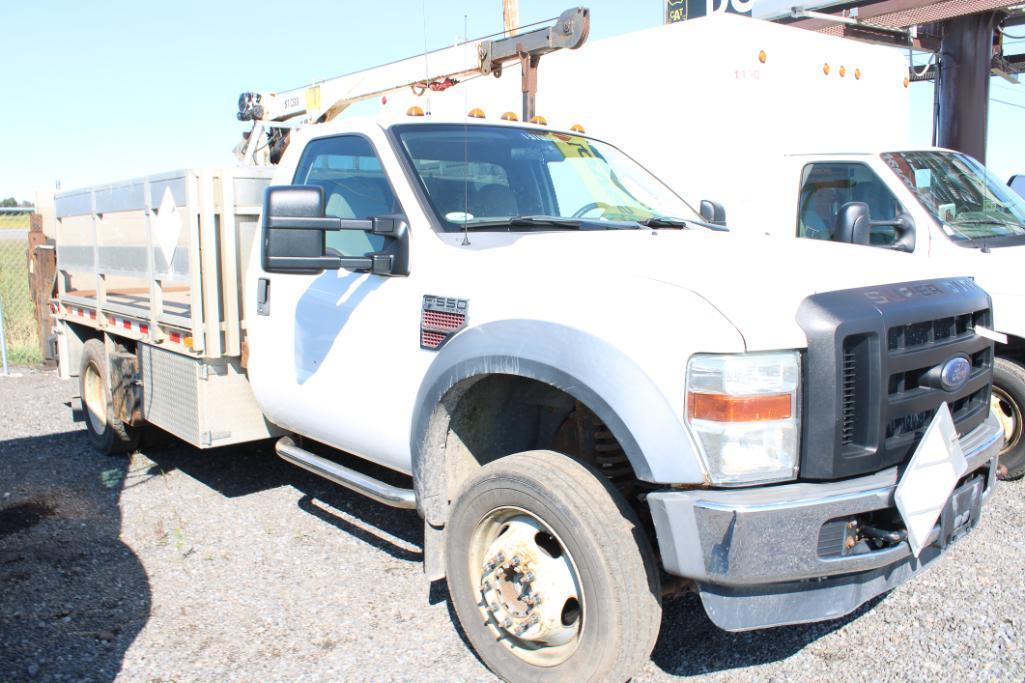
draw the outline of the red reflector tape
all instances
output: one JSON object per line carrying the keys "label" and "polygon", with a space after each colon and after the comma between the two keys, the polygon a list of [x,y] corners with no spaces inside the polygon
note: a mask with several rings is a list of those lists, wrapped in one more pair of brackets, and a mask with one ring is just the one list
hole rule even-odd
{"label": "red reflector tape", "polygon": [[140,326],[140,332],[145,335],[149,333],[149,330],[148,325],[142,324]]}
{"label": "red reflector tape", "polygon": [[169,337],[170,341],[174,343],[181,343],[181,334],[177,332],[170,332]]}
{"label": "red reflector tape", "polygon": [[131,321],[127,320],[123,320],[122,323],[123,328],[126,329],[130,330],[132,329],[132,325]]}

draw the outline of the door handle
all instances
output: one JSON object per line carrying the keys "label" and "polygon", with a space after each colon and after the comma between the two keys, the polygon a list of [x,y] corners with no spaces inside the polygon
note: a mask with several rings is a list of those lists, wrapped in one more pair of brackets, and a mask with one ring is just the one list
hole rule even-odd
{"label": "door handle", "polygon": [[269,315],[270,311],[269,301],[270,287],[270,282],[268,278],[259,278],[257,285],[257,314],[265,316]]}

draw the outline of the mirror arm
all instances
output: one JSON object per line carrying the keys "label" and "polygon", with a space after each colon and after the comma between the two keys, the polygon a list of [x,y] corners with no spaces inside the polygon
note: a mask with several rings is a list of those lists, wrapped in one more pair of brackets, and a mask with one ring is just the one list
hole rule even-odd
{"label": "mirror arm", "polygon": [[327,269],[336,270],[340,267],[341,258],[338,257],[328,256],[316,258],[308,257],[292,257],[268,256],[266,259],[267,270],[296,271],[321,270]]}
{"label": "mirror arm", "polygon": [[376,235],[391,236],[397,232],[401,219],[393,218],[353,219],[343,219],[331,217],[307,217],[269,216],[266,227],[274,229],[314,229],[328,231],[336,231],[347,230],[368,232]]}

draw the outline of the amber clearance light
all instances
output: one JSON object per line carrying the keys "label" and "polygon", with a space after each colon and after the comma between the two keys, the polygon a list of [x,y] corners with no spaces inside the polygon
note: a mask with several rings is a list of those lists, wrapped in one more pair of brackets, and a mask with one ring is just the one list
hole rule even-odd
{"label": "amber clearance light", "polygon": [[792,396],[788,393],[748,396],[738,396],[719,394],[688,392],[688,413],[690,418],[720,422],[752,422],[789,419],[792,415]]}

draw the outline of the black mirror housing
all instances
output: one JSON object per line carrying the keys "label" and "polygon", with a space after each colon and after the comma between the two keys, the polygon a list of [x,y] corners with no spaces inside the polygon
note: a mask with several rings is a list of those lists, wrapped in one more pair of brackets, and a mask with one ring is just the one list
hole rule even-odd
{"label": "black mirror housing", "polygon": [[873,227],[888,226],[895,228],[896,238],[887,248],[899,251],[913,252],[915,247],[915,226],[912,217],[906,213],[901,213],[889,220],[871,220],[869,205],[863,202],[849,202],[841,207],[835,221],[835,240],[854,244],[871,246],[871,232]]}
{"label": "black mirror housing", "polygon": [[726,216],[724,207],[720,203],[709,200],[701,200],[699,210],[702,219],[711,224],[725,226],[726,224]]}
{"label": "black mirror housing", "polygon": [[835,220],[836,231],[835,240],[852,244],[870,245],[871,229],[871,222],[869,206],[863,202],[849,202],[842,206]]}
{"label": "black mirror housing", "polygon": [[[349,269],[356,271],[368,271],[378,275],[408,275],[409,241],[407,224],[403,215],[380,216],[367,219],[345,219],[325,216],[324,189],[318,186],[271,186],[264,193],[262,228],[262,257],[263,269],[268,272],[301,273],[319,273],[325,270]],[[385,248],[381,251],[358,256],[344,255],[326,247],[325,231],[360,230],[387,238]]]}
{"label": "black mirror housing", "polygon": [[263,205],[262,256],[264,270],[269,272],[316,273],[328,269],[337,269],[341,266],[339,257],[325,255],[324,226],[319,224],[324,220],[324,190],[318,186],[271,186],[265,191]]}

